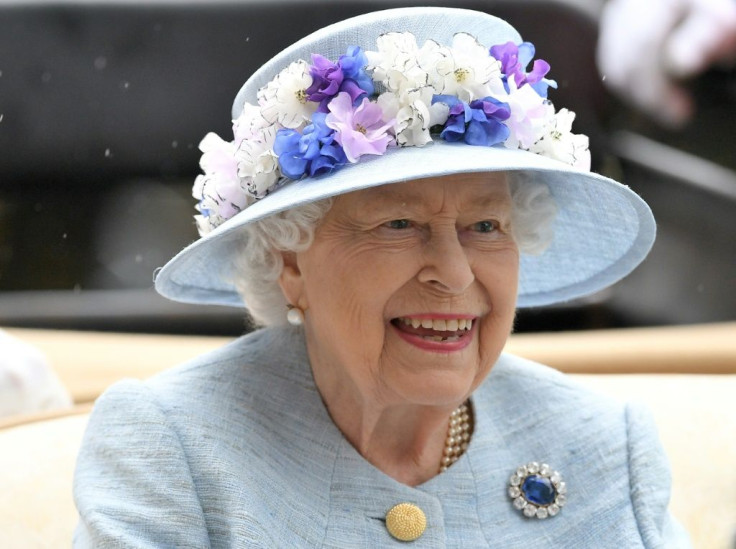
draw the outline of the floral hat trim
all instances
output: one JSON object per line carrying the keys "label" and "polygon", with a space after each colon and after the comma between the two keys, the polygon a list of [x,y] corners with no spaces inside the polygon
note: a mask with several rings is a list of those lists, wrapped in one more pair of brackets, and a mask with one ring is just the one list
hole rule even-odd
{"label": "floral hat trim", "polygon": [[356,162],[364,155],[382,155],[391,147],[424,147],[435,139],[486,147],[500,145],[550,157],[589,172],[590,160],[587,136],[570,133],[575,114],[565,108],[557,112],[547,97],[548,87],[556,88],[556,82],[545,78],[550,67],[544,60],[535,60],[530,71],[526,71],[536,52],[532,43],[507,43],[486,48],[468,33],[455,33],[451,48],[429,39],[419,48],[412,32],[392,32],[377,37],[377,51],[365,51],[353,45],[335,62],[313,53],[311,63],[301,60],[292,63],[257,92],[258,105],[246,103],[240,116],[233,123],[234,141],[227,142],[211,132],[200,142],[202,174],[196,178],[192,194],[199,202],[195,218],[201,236],[289,181],[329,173]]}

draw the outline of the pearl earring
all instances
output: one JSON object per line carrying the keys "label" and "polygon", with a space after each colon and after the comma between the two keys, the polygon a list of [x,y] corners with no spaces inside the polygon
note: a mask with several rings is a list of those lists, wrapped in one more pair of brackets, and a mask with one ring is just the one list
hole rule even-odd
{"label": "pearl earring", "polygon": [[290,305],[287,314],[287,319],[288,323],[294,326],[298,326],[303,324],[304,320],[304,313],[300,308]]}

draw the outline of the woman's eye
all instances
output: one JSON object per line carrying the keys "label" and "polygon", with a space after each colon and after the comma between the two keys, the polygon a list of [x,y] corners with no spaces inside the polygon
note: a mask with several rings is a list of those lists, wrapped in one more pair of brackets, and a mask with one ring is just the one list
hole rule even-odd
{"label": "woman's eye", "polygon": [[485,233],[489,233],[494,231],[497,229],[497,225],[494,221],[490,221],[486,220],[487,221],[481,221],[473,225],[473,229],[478,232]]}
{"label": "woman's eye", "polygon": [[411,226],[411,222],[406,219],[399,219],[390,221],[385,224],[388,228],[395,229],[406,229]]}

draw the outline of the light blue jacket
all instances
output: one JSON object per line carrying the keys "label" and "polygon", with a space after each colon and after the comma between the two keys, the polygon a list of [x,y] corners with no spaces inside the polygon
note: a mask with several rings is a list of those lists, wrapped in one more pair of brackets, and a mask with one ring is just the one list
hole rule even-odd
{"label": "light blue jacket", "polygon": [[[416,503],[427,516],[427,531],[407,547],[424,548],[462,547],[531,548],[664,548],[689,547],[688,537],[668,515],[669,470],[650,417],[637,407],[620,405],[585,390],[557,371],[504,354],[473,398],[475,430],[468,452],[446,472],[415,488],[400,484],[365,461],[343,437],[328,416],[312,378],[301,330],[289,327],[260,330],[189,363],[143,382],[123,381],[106,392],[96,403],[79,457],[74,484],[75,498],[81,519],[74,540],[74,547],[163,547],[372,548],[405,546],[387,533],[384,516],[398,502]],[[563,474],[568,488],[568,502],[559,515],[544,520],[529,519],[513,508],[507,492],[509,477],[517,467],[532,460],[548,463]]]}

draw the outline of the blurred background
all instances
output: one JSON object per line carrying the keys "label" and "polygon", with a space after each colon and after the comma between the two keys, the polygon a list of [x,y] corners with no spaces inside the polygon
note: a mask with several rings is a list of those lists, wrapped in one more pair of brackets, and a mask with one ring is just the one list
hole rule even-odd
{"label": "blurred background", "polygon": [[[42,2],[0,0],[0,326],[163,333],[238,334],[249,328],[241,310],[170,303],[152,290],[152,272],[197,236],[191,187],[198,170],[198,143],[209,130],[231,139],[230,108],[235,94],[250,74],[277,51],[326,24],[376,9],[416,5],[446,5],[450,2],[241,0],[212,2],[204,0]],[[733,140],[736,123],[736,74],[732,68],[709,67],[682,85],[694,100],[694,114],[676,126],[640,109],[610,91],[596,60],[603,0],[554,1],[510,0],[504,1],[453,1],[452,6],[486,11],[510,21],[537,49],[537,56],[549,61],[559,89],[550,91],[551,101],[578,113],[574,132],[589,134],[595,170],[628,184],[651,205],[659,226],[658,239],[648,260],[624,282],[596,296],[564,306],[520,312],[517,332],[688,324],[736,319],[736,165]]]}

